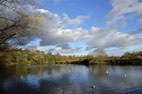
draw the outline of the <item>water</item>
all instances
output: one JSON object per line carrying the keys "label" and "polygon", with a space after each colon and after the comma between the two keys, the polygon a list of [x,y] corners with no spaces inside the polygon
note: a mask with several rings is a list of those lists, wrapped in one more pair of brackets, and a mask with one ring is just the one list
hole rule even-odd
{"label": "water", "polygon": [[10,70],[6,71],[0,70],[0,94],[123,94],[142,94],[142,66],[122,66],[98,65],[94,66],[74,65],[44,65],[42,66],[18,66],[17,65],[16,70]]}

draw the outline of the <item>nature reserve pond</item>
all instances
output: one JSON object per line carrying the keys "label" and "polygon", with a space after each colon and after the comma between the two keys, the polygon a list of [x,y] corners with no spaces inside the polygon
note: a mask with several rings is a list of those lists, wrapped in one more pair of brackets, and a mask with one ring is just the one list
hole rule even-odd
{"label": "nature reserve pond", "polygon": [[12,70],[6,71],[0,70],[0,94],[119,94],[123,93],[128,94],[142,94],[142,66],[121,66],[101,65],[88,66],[82,65],[42,65],[24,66],[20,66],[20,65],[16,67],[16,70]]}

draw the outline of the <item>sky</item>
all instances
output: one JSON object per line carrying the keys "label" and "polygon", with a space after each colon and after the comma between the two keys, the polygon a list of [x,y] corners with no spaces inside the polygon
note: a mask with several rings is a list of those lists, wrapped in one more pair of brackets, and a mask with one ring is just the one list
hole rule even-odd
{"label": "sky", "polygon": [[36,38],[36,40],[30,42],[27,46],[29,48],[34,48],[42,51],[49,52],[49,51],[55,54],[59,53],[62,55],[87,55],[94,50],[98,49],[102,49],[106,51],[108,55],[112,56],[110,55],[120,56],[126,52],[133,52],[137,51],[142,50],[142,0],[43,0],[40,5],[40,9],[35,9],[33,13],[38,16],[40,16],[44,24],[40,27],[41,29],[40,36]]}

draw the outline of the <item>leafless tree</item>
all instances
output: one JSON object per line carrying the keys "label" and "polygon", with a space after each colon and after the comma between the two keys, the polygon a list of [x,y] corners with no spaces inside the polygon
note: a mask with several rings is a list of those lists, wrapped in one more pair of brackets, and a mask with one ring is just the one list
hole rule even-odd
{"label": "leafless tree", "polygon": [[98,50],[95,50],[89,54],[92,56],[98,57],[101,56],[107,56],[107,54],[105,50],[101,49],[96,49]]}
{"label": "leafless tree", "polygon": [[8,43],[13,44],[24,45],[29,39],[33,38],[32,36],[33,32],[32,34],[33,30],[34,32],[38,30],[39,29],[35,26],[38,24],[37,18],[29,14],[28,9],[29,8],[33,8],[37,7],[38,3],[39,0],[0,0],[0,46]]}

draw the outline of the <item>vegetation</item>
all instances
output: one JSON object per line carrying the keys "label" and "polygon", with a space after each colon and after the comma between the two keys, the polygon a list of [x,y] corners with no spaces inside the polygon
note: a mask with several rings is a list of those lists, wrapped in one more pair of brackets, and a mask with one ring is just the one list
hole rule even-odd
{"label": "vegetation", "polygon": [[50,52],[46,54],[44,52],[38,51],[32,51],[28,50],[16,49],[9,47],[1,47],[0,50],[0,65],[6,66],[5,67],[14,65],[19,64],[35,65],[40,64],[49,64],[62,63],[60,62],[65,63],[73,61],[77,61],[81,59],[81,58],[74,56],[61,56],[60,54],[52,55]]}
{"label": "vegetation", "polygon": [[[137,51],[139,52],[130,52],[132,53],[128,52],[124,53],[124,55],[120,56],[110,56],[104,55],[106,56],[102,55],[101,57],[101,55],[93,57],[89,56],[89,58],[87,58],[88,62],[86,63],[91,64],[107,64],[118,65],[116,64],[121,65],[142,65],[142,51]],[[103,50],[102,52],[104,53]]]}
{"label": "vegetation", "polygon": [[[117,56],[113,56],[109,57],[104,50],[100,49],[95,50],[87,56],[80,57],[72,56],[62,56],[59,54],[53,55],[50,52],[46,54],[44,52],[38,51],[34,51],[19,49],[16,48],[16,46],[19,46],[27,44],[28,41],[29,43],[29,40],[33,39],[38,36],[40,30],[38,27],[42,24],[42,20],[40,20],[40,17],[29,14],[29,10],[28,12],[29,7],[27,6],[33,7],[31,8],[38,7],[38,2],[36,2],[40,0],[0,0],[0,47],[0,66],[1,68],[5,68],[9,66],[12,66],[18,64],[34,65],[37,64],[119,64],[121,63],[126,64],[126,62],[130,62],[135,60],[136,62],[140,63],[142,60],[142,51],[132,53],[128,52],[126,53],[122,56],[121,57]],[[136,64],[134,62],[130,64]]]}
{"label": "vegetation", "polygon": [[37,6],[39,0],[0,0],[0,32],[0,46],[2,45],[6,45],[10,43],[10,44],[15,45],[25,45],[29,39],[35,38],[33,36],[33,31],[35,35],[36,34],[37,34],[39,30],[36,26],[41,24],[41,21],[38,19],[36,18],[39,18],[32,15],[28,13],[30,12],[28,11],[30,7],[27,6],[29,6],[33,7],[33,8]]}
{"label": "vegetation", "polygon": [[35,64],[40,64],[59,63],[63,63],[69,61],[77,60],[81,59],[74,56],[61,56],[60,54],[54,55],[53,55],[50,53],[46,54],[42,52],[39,51],[35,51],[35,52],[27,50],[17,49],[17,46],[22,46],[28,43],[29,43],[30,40],[34,39],[39,36],[38,35],[40,30],[38,27],[43,23],[43,20],[41,21],[40,17],[32,15],[29,10],[29,8],[33,8],[38,7],[38,5],[40,1],[38,0],[0,0],[0,41],[0,65],[3,68],[14,65],[18,64],[22,64],[22,63],[30,65]]}
{"label": "vegetation", "polygon": [[[51,52],[47,53],[45,53],[41,51],[32,51],[25,49],[27,50],[17,49],[10,46],[4,47],[6,46],[1,46],[0,49],[0,67],[4,68],[15,65],[19,64],[32,65],[49,64],[83,64],[87,65],[96,64],[141,64],[142,60],[142,51],[130,53],[131,52],[127,52],[122,56],[106,56],[108,55],[103,56],[99,55],[95,56],[87,55],[89,56],[79,56],[81,57],[73,56],[61,56],[60,54],[52,55],[52,53]],[[103,51],[102,51],[103,53],[105,52]]]}

